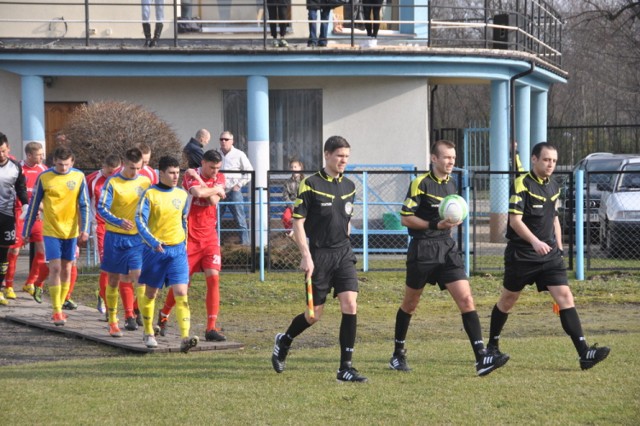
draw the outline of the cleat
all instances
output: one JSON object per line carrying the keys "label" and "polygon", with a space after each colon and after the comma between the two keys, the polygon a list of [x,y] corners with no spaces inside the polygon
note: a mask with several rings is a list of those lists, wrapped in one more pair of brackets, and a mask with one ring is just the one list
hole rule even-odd
{"label": "cleat", "polygon": [[278,43],[279,43],[279,47],[288,47],[289,45],[287,41],[283,39],[280,39]]}
{"label": "cleat", "polygon": [[124,328],[129,331],[134,331],[138,329],[138,325],[134,316],[125,319],[125,324]]}
{"label": "cleat", "polygon": [[205,334],[205,340],[208,341],[215,341],[219,342],[226,341],[227,339],[225,335],[220,332],[221,331],[214,329],[210,329],[212,330],[207,330]]}
{"label": "cleat", "polygon": [[109,324],[109,332],[110,336],[116,338],[125,336],[121,330],[118,325],[118,323],[111,323],[113,324]]}
{"label": "cleat", "polygon": [[67,316],[64,314],[60,312],[61,313],[54,313],[52,318],[54,325],[59,326],[63,326],[66,324],[66,320]]}
{"label": "cleat", "polygon": [[272,42],[272,46],[274,47],[278,47],[280,46],[278,40],[276,39],[275,38]]}
{"label": "cleat", "polygon": [[360,374],[356,369],[351,366],[351,362],[348,362],[346,368],[337,371],[337,381],[341,383],[348,382],[361,383],[365,383],[369,380]]}
{"label": "cleat", "polygon": [[159,335],[161,336],[165,336],[166,334],[166,330],[169,316],[164,314],[160,311],[158,315],[157,327],[159,328]]}
{"label": "cleat", "polygon": [[475,365],[478,376],[483,376],[487,375],[492,372],[492,371],[505,365],[509,359],[509,355],[501,353],[497,348],[498,347],[494,347],[490,349],[484,349],[483,353],[479,356],[477,361]]}
{"label": "cleat", "polygon": [[281,373],[284,371],[286,363],[285,363],[290,347],[285,345],[281,342],[282,338],[285,336],[284,333],[280,333],[275,336],[275,343],[271,359],[273,368],[277,373]]}
{"label": "cleat", "polygon": [[67,299],[62,306],[62,309],[65,310],[75,310],[78,308],[78,304],[73,301],[72,299]]}
{"label": "cleat", "polygon": [[600,362],[607,358],[610,352],[610,347],[597,347],[597,344],[595,344],[587,349],[580,357],[580,366],[582,370],[586,370],[591,368]]}
{"label": "cleat", "polygon": [[35,288],[34,284],[25,284],[22,289],[22,290],[32,296],[33,296],[35,289]]}
{"label": "cleat", "polygon": [[42,303],[42,299],[43,289],[42,287],[35,286],[34,289],[34,293],[32,294],[33,298],[36,302],[40,304]]}
{"label": "cleat", "polygon": [[154,335],[150,334],[144,334],[143,339],[144,343],[147,348],[157,348],[158,344],[156,340]]}
{"label": "cleat", "polygon": [[3,306],[7,306],[9,303],[7,299],[5,298],[3,293],[1,291],[0,294],[0,305]]}
{"label": "cleat", "polygon": [[97,300],[96,303],[96,307],[97,311],[101,313],[105,313],[107,312],[105,303],[104,302],[102,298],[101,296],[100,298],[99,290],[96,291],[96,296]]}
{"label": "cleat", "polygon": [[403,350],[395,351],[389,362],[389,368],[393,370],[402,371],[406,372],[411,371],[411,368],[408,366],[406,356],[406,349],[401,349]]}
{"label": "cleat", "polygon": [[139,309],[135,308],[137,309],[134,309],[134,313],[136,318],[136,322],[138,326],[142,327],[144,325],[142,315]]}
{"label": "cleat", "polygon": [[180,347],[180,351],[184,353],[188,353],[190,349],[198,345],[199,339],[197,336],[191,336],[193,337],[189,337],[182,339]]}
{"label": "cleat", "polygon": [[17,297],[13,288],[14,287],[6,287],[4,292],[5,294],[5,298],[8,299],[15,300]]}
{"label": "cleat", "polygon": [[160,330],[161,331],[159,326],[155,325],[154,327],[153,325],[154,335],[154,336],[158,336],[160,334]]}

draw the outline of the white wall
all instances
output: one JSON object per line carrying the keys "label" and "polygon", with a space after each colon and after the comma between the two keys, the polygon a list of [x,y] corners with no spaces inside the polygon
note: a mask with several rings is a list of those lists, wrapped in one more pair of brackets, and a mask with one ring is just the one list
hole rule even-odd
{"label": "white wall", "polygon": [[[346,138],[352,146],[351,164],[413,164],[422,169],[427,165],[426,158],[428,142],[428,89],[426,79],[420,78],[273,78],[269,80],[270,89],[323,89],[323,140],[336,133]],[[153,111],[170,124],[185,144],[198,128],[207,128],[213,133],[212,144],[217,144],[215,136],[222,130],[222,91],[226,89],[246,89],[246,78],[95,78],[57,77],[50,88],[45,88],[45,100],[49,102],[95,102],[103,100],[120,100],[140,104]],[[8,135],[11,140],[20,141],[20,79],[12,74],[0,73],[0,89],[9,96],[3,98],[0,108],[0,130]]]}
{"label": "white wall", "polygon": [[22,141],[21,118],[21,103],[20,99],[21,81],[19,77],[14,74],[8,73],[0,70],[0,131],[7,136],[11,150],[12,155],[18,158],[22,159]]}

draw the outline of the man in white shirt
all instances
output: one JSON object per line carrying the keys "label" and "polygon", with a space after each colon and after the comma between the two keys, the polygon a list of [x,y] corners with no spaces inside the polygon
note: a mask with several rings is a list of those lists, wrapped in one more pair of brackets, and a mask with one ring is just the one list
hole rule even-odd
{"label": "man in white shirt", "polygon": [[[226,172],[236,170],[248,172],[254,170],[246,154],[233,146],[234,140],[234,136],[230,131],[225,131],[220,134],[220,150],[223,160],[221,168],[224,172],[226,182],[225,189],[226,195],[225,202],[220,204],[220,216],[223,216],[227,207],[229,207],[240,231],[241,241],[241,245],[249,245],[250,241],[244,205],[244,199],[242,193],[242,187],[248,184],[251,180],[251,174],[243,173],[228,173]],[[226,203],[233,203],[228,206]]]}

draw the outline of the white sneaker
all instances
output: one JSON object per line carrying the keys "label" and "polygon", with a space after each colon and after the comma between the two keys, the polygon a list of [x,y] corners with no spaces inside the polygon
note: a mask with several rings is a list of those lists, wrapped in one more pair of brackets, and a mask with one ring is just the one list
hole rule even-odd
{"label": "white sneaker", "polygon": [[153,334],[144,334],[143,339],[144,343],[147,348],[157,348],[158,344]]}
{"label": "white sneaker", "polygon": [[377,39],[375,38],[373,38],[369,40],[369,47],[374,48],[372,47],[377,47]]}
{"label": "white sneaker", "polygon": [[360,47],[364,49],[371,47],[370,44],[370,39],[367,39],[360,42]]}

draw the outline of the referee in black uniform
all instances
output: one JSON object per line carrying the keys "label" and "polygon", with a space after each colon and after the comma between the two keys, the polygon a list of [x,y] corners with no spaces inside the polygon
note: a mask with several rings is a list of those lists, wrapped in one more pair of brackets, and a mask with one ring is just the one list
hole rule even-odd
{"label": "referee in black uniform", "polygon": [[531,160],[532,168],[530,172],[515,179],[510,194],[508,226],[506,235],[508,242],[505,251],[505,271],[502,294],[492,311],[488,351],[494,354],[499,354],[499,341],[501,332],[508,318],[508,314],[515,304],[525,286],[535,283],[539,292],[548,291],[560,308],[560,318],[563,329],[571,338],[580,358],[581,369],[589,369],[607,357],[610,351],[608,347],[588,346],[584,336],[572,293],[568,285],[568,280],[563,258],[561,229],[556,209],[556,202],[560,193],[559,185],[551,177],[557,164],[557,149],[547,142],[540,142],[533,147]]}
{"label": "referee in black uniform", "polygon": [[349,236],[351,219],[356,192],[354,183],[343,175],[350,153],[350,145],[342,136],[332,136],[325,142],[324,149],[325,168],[304,179],[300,184],[293,214],[294,239],[302,255],[301,268],[305,272],[306,278],[312,277],[315,319],[311,319],[306,312],[295,317],[286,332],[277,334],[272,357],[272,366],[278,374],[284,371],[286,357],[293,339],[319,320],[322,315],[325,302],[332,288],[334,296],[338,298],[342,315],[339,337],[341,350],[340,365],[336,380],[344,382],[366,382],[367,378],[361,375],[352,365],[352,357],[356,335],[356,320],[358,284],[355,266],[356,258],[352,250]]}
{"label": "referee in black uniform", "polygon": [[434,143],[431,149],[431,171],[416,178],[411,183],[401,211],[401,224],[406,226],[412,239],[408,250],[405,295],[396,316],[395,335],[395,349],[389,363],[391,369],[401,371],[410,371],[406,358],[405,341],[411,318],[417,307],[422,293],[427,283],[433,285],[437,284],[441,290],[448,290],[461,313],[463,325],[471,343],[476,359],[475,367],[478,375],[483,376],[504,365],[510,357],[505,354],[488,354],[484,346],[480,322],[474,303],[468,278],[464,270],[462,259],[451,236],[451,229],[461,224],[439,219],[439,206],[442,199],[448,195],[457,193],[455,184],[451,176],[456,157],[455,145],[451,141],[441,140]]}

